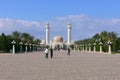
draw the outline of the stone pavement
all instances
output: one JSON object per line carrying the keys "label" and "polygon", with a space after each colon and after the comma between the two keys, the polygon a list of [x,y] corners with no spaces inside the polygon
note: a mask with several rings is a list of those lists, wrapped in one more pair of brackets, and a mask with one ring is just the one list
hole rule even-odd
{"label": "stone pavement", "polygon": [[70,56],[66,55],[68,53],[65,51],[59,52],[55,51],[54,53],[54,57],[53,59],[47,58],[49,59],[45,59],[44,54],[44,52],[38,52],[21,54],[17,54],[13,55],[14,54],[0,54],[0,80],[120,80],[120,55],[118,54],[112,55],[114,54],[109,55],[105,54],[91,53],[80,52],[76,51],[72,51],[71,55]]}

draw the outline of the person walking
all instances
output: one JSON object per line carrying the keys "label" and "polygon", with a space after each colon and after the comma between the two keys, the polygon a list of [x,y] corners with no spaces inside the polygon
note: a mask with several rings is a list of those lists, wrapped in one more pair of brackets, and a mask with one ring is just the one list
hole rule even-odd
{"label": "person walking", "polygon": [[68,48],[68,55],[70,55],[70,48]]}
{"label": "person walking", "polygon": [[48,58],[48,55],[49,51],[47,47],[45,50],[45,58]]}
{"label": "person walking", "polygon": [[51,60],[53,57],[53,49],[51,47],[50,52]]}

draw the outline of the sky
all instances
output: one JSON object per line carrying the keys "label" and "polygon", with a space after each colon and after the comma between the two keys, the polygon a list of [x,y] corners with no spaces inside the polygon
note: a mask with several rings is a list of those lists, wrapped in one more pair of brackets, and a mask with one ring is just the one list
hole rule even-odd
{"label": "sky", "polygon": [[3,33],[7,34],[11,34],[13,31],[26,32],[42,40],[45,40],[45,25],[48,21],[50,24],[50,40],[53,40],[54,36],[59,35],[63,37],[65,41],[66,39],[67,41],[67,28],[68,22],[71,22],[72,26],[72,39],[73,41],[87,38],[91,38],[94,34],[99,33],[103,31],[107,31],[111,32],[112,31],[118,33],[116,34],[120,34],[120,0],[0,0],[0,34]]}

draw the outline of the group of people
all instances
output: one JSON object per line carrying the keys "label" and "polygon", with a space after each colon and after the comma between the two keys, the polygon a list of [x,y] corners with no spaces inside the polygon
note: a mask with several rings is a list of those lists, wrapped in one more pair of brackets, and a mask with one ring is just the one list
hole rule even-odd
{"label": "group of people", "polygon": [[[47,47],[45,50],[45,58],[48,58],[49,51]],[[53,57],[53,49],[51,47],[50,52],[50,56],[52,60]]]}
{"label": "group of people", "polygon": [[[49,50],[47,47],[45,50],[45,58],[48,58]],[[50,57],[52,60],[53,56],[53,49],[51,47],[50,52]],[[70,55],[70,51],[71,52],[69,47],[68,49],[68,51],[67,55]]]}

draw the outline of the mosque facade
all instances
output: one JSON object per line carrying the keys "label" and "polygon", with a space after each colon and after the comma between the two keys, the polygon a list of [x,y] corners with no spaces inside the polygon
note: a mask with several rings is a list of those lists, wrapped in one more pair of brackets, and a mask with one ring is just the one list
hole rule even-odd
{"label": "mosque facade", "polygon": [[70,45],[74,45],[74,42],[70,40],[72,40],[71,30],[72,28],[71,23],[68,23],[67,30],[68,31],[67,34],[68,32],[67,37],[67,41],[64,41],[63,37],[59,35],[55,36],[53,39],[53,41],[50,41],[50,25],[48,22],[45,27],[46,27],[46,40],[42,40],[41,45],[49,46],[50,48],[57,49],[65,49],[70,47]]}

